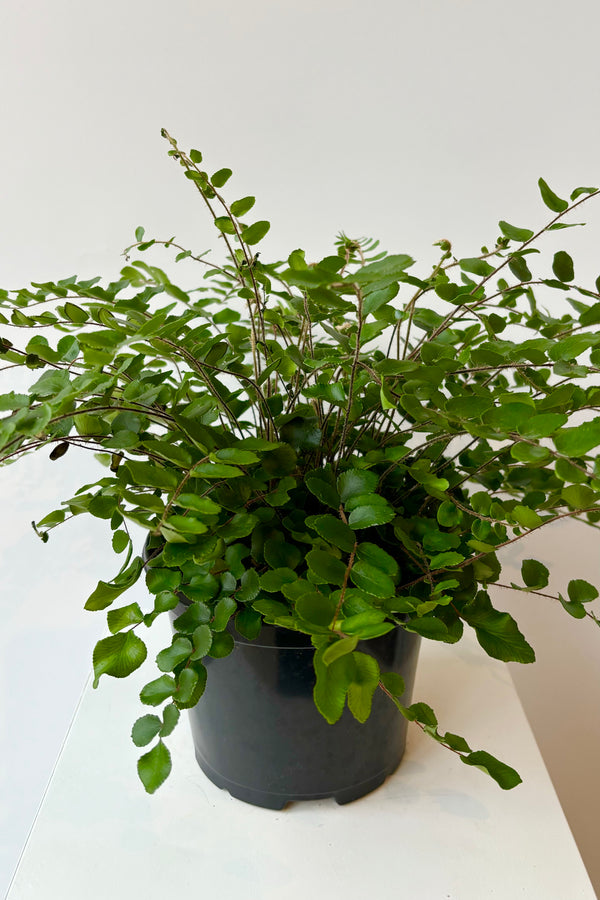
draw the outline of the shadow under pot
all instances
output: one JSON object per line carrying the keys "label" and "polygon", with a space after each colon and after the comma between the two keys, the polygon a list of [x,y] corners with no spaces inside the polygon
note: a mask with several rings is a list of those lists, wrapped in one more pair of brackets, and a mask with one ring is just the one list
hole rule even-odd
{"label": "shadow under pot", "polygon": [[[210,780],[236,798],[261,807],[281,810],[288,802],[332,797],[341,805],[373,791],[398,767],[405,749],[407,722],[381,690],[375,691],[371,715],[365,723],[359,723],[346,707],[340,721],[330,726],[317,710],[312,699],[315,677],[313,666],[314,649],[308,635],[264,624],[258,637],[250,642],[229,626],[236,645],[229,656],[219,659],[204,658],[208,673],[205,694],[189,713],[197,761]],[[358,643],[358,650],[373,655],[383,671],[396,671],[405,681],[404,705],[410,704],[421,637],[398,628],[381,637]],[[186,610],[182,604],[170,613],[172,620]]]}

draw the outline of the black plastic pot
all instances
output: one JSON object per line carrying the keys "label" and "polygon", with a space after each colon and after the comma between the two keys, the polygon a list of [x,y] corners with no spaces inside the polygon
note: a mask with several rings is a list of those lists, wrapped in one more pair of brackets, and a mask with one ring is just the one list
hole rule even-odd
{"label": "black plastic pot", "polygon": [[[189,710],[197,761],[210,780],[240,800],[262,807],[281,810],[288,802],[333,797],[339,804],[350,802],[376,789],[398,766],[404,753],[407,722],[384,693],[376,690],[371,717],[362,725],[346,710],[339,722],[330,726],[315,708],[312,695],[315,679],[312,660],[314,650],[307,635],[264,624],[258,638],[251,643],[232,631],[237,646],[226,659],[204,659],[209,673],[205,693],[195,708]],[[409,705],[416,668],[420,638],[399,628],[382,637],[359,643],[358,649],[375,657],[383,671],[395,671],[404,678],[406,686],[403,702]],[[182,611],[181,607],[172,613],[173,618]]]}

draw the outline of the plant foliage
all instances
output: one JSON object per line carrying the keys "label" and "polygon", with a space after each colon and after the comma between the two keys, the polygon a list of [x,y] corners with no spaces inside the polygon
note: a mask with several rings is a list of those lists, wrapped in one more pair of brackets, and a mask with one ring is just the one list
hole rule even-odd
{"label": "plant foliage", "polygon": [[[24,366],[33,372],[29,391],[0,395],[0,450],[4,465],[40,448],[56,463],[74,446],[98,451],[106,473],[33,526],[42,539],[65,520],[86,512],[107,521],[123,565],[113,580],[98,583],[85,608],[107,611],[108,634],[94,649],[95,684],[105,674],[124,678],[147,657],[140,631],[184,600],[187,609],[176,618],[173,642],[156,657],[160,675],[142,689],[141,701],[163,713],[143,715],[132,729],[135,745],[155,744],[139,761],[139,776],[150,793],[166,779],[172,762],[163,740],[175,727],[180,711],[198,703],[206,685],[205,657],[222,658],[234,649],[233,630],[252,640],[265,622],[308,633],[315,643],[316,705],[328,722],[336,722],[346,704],[360,722],[368,717],[374,690],[382,689],[405,717],[508,789],[521,781],[515,771],[452,733],[439,733],[436,715],[424,702],[402,706],[403,685],[356,645],[398,627],[444,643],[458,642],[467,624],[488,654],[503,661],[533,662],[534,652],[509,614],[493,608],[487,586],[501,585],[499,550],[566,516],[594,525],[600,518],[600,472],[595,452],[600,443],[600,390],[588,376],[600,372],[600,278],[592,288],[579,285],[572,257],[561,249],[547,266],[535,257],[539,236],[566,226],[562,218],[599,191],[579,187],[564,201],[540,178],[541,199],[554,215],[537,231],[500,221],[496,245],[474,257],[456,259],[447,240],[438,241],[439,259],[431,271],[416,276],[411,256],[380,252],[376,241],[338,236],[331,254],[310,263],[300,248],[281,261],[266,262],[255,249],[269,232],[269,222],[253,217],[254,197],[229,200],[220,192],[232,171],[206,172],[198,150],[185,154],[164,130],[170,153],[205,203],[225,251],[218,263],[169,240],[147,239],[140,226],[117,281],[71,277],[0,294],[0,322],[23,330],[23,340],[0,339],[5,367]],[[545,593],[549,571],[537,560],[525,560],[519,589],[555,598],[572,617],[597,619],[586,606],[599,593],[579,578],[570,582],[566,596]],[[182,288],[161,268],[138,258],[152,247],[174,254],[174,261],[194,260],[201,275],[193,288]],[[118,599],[143,575],[152,601],[146,610]],[[149,535],[144,556],[134,552],[128,524],[140,525]],[[544,298],[554,291],[565,306],[562,314],[548,312]]]}

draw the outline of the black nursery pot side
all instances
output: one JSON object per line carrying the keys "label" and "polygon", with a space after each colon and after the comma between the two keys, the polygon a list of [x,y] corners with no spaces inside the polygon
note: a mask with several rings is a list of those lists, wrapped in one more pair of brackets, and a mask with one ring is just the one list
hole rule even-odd
{"label": "black nursery pot side", "polygon": [[[371,715],[365,723],[359,723],[346,708],[340,720],[331,726],[320,714],[312,701],[315,676],[313,665],[314,649],[308,635],[264,623],[257,639],[250,642],[232,630],[236,648],[227,658],[215,660],[206,657],[208,676],[205,694],[189,713],[197,761],[209,780],[236,798],[258,806],[280,810],[292,801],[332,798],[341,804],[356,800],[378,787],[399,765],[405,750],[407,722],[381,690],[375,692]],[[359,643],[358,649],[372,655],[384,670],[397,672],[405,681],[404,703],[410,704],[421,638],[398,627],[384,636]],[[185,609],[181,606],[170,613],[173,619]]]}

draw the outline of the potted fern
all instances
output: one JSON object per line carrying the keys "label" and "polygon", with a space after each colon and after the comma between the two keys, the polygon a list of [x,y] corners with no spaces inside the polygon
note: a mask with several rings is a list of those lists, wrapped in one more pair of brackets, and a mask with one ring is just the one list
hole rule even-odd
{"label": "potted fern", "polygon": [[[456,643],[468,626],[490,657],[532,663],[535,653],[510,615],[493,607],[488,585],[547,594],[548,570],[533,558],[522,563],[522,584],[503,584],[498,551],[564,516],[595,524],[600,518],[600,475],[595,450],[600,444],[600,389],[587,378],[600,370],[600,278],[592,288],[578,284],[571,255],[558,250],[547,264],[535,258],[539,236],[571,225],[564,217],[599,192],[583,186],[563,200],[540,178],[541,197],[552,217],[537,231],[500,221],[497,241],[474,257],[456,258],[449,240],[439,240],[436,265],[416,276],[410,256],[380,252],[376,241],[339,235],[330,254],[313,263],[297,248],[283,261],[267,262],[256,250],[271,226],[251,215],[255,198],[225,199],[229,168],[207,174],[199,151],[184,152],[163,129],[172,156],[212,216],[224,253],[217,259],[182,247],[175,238],[148,238],[140,226],[117,281],[73,277],[0,293],[1,323],[22,329],[23,338],[0,337],[0,352],[8,366],[31,370],[29,389],[0,395],[0,448],[4,465],[40,448],[56,465],[74,445],[95,452],[105,471],[33,526],[43,541],[62,523],[85,512],[105,520],[121,564],[118,575],[97,585],[84,607],[106,613],[108,634],[97,643],[93,656],[96,687],[102,676],[126,677],[147,659],[142,631],[167,612],[173,621],[173,641],[157,655],[158,670],[140,694],[149,710],[133,724],[132,740],[144,750],[137,767],[146,791],[155,792],[172,769],[167,740],[185,708],[191,711],[198,760],[211,779],[250,802],[279,807],[290,799],[334,795],[342,803],[372,789],[396,767],[403,753],[406,722],[413,721],[438,742],[509,789],[521,782],[515,770],[453,733],[441,733],[433,709],[410,698],[420,638]],[[576,577],[554,599],[571,616],[599,621],[589,605],[599,594],[594,586]],[[183,289],[145,255],[155,249],[196,266],[194,286]],[[150,598],[145,608],[120,598],[142,577]],[[148,535],[144,547],[133,545],[131,522]],[[543,304],[552,291],[564,308],[552,315]]]}

